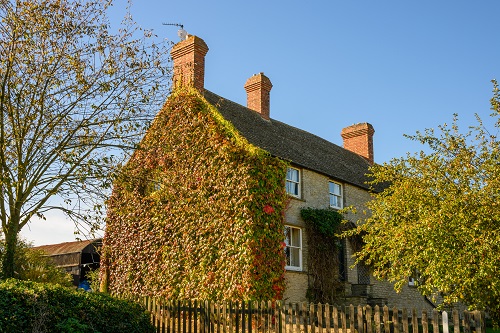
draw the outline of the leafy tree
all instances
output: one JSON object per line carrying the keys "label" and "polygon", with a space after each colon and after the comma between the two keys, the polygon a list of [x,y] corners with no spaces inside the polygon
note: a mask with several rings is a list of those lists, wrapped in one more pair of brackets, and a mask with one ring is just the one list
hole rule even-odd
{"label": "leafy tree", "polygon": [[[18,238],[14,260],[15,268],[14,277],[20,280],[49,283],[56,283],[65,286],[72,286],[72,276],[63,271],[54,264],[50,258],[46,257],[44,252],[33,249],[31,244]],[[0,242],[0,263],[3,262],[5,251],[5,240],[1,239]]]}
{"label": "leafy tree", "polygon": [[[365,245],[357,254],[358,261],[365,261],[373,267],[375,276],[394,282],[396,289],[400,290],[410,276],[417,276],[418,288],[425,294],[441,293],[445,303],[463,302],[473,308],[486,309],[497,322],[500,317],[500,144],[495,132],[490,134],[478,116],[478,126],[470,127],[468,133],[460,133],[458,126],[458,119],[456,115],[451,126],[443,125],[437,135],[432,129],[409,137],[427,146],[428,150],[373,167],[374,184],[386,185],[384,192],[374,194],[374,200],[367,204],[371,215],[364,220],[353,233],[363,234]],[[500,96],[498,84],[494,81],[494,95],[491,101],[496,132],[500,126]]]}
{"label": "leafy tree", "polygon": [[0,217],[6,242],[3,272],[5,277],[13,277],[17,234],[34,217],[44,218],[46,211],[60,210],[76,222],[77,227],[92,231],[99,226],[102,203],[110,184],[110,179],[125,151],[132,149],[167,94],[165,85],[167,50],[164,44],[154,44],[154,35],[149,31],[141,31],[128,15],[117,30],[112,30],[106,13],[113,1],[105,0],[36,0],[32,1],[6,0],[0,2],[0,194]]}

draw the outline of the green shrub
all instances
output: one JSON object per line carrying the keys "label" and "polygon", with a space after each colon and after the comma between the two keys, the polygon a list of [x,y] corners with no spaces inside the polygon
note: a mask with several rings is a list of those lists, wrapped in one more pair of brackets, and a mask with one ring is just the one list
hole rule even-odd
{"label": "green shrub", "polygon": [[5,332],[13,333],[18,332],[79,332],[83,333],[98,332],[102,333],[113,332],[155,332],[151,324],[148,315],[143,307],[138,304],[129,301],[117,299],[104,294],[86,292],[67,288],[59,285],[39,283],[10,279],[0,282],[0,333]]}

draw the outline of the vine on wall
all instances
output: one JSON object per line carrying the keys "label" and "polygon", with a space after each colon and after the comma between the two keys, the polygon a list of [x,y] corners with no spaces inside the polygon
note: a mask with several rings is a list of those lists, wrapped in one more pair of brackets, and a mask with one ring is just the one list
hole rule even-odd
{"label": "vine on wall", "polygon": [[287,201],[284,184],[287,164],[250,144],[194,89],[180,88],[171,95],[153,123],[147,134],[115,183],[113,194],[108,203],[108,217],[104,246],[105,257],[103,261],[108,278],[109,291],[122,294],[151,295],[180,299],[243,300],[260,300],[281,299],[284,288],[284,271],[285,261],[283,248],[284,212]]}
{"label": "vine on wall", "polygon": [[319,302],[332,304],[343,293],[343,285],[341,281],[340,268],[340,260],[341,242],[338,234],[341,228],[341,224],[344,216],[336,211],[328,209],[305,208],[301,210],[301,217],[305,221],[308,246],[308,267],[309,283],[308,290],[306,295],[310,302],[319,303]]}

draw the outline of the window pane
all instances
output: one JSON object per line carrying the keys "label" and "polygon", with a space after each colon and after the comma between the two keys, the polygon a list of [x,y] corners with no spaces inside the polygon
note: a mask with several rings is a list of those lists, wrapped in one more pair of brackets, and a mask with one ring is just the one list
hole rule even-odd
{"label": "window pane", "polygon": [[290,251],[290,262],[289,266],[301,267],[300,266],[300,249],[298,248],[291,248]]}
{"label": "window pane", "polygon": [[299,185],[300,184],[287,181],[286,184],[286,192],[293,195],[298,196],[299,194]]}
{"label": "window pane", "polygon": [[287,173],[287,180],[290,180],[295,182],[299,182],[299,171],[295,169],[291,168],[288,168]]}
{"label": "window pane", "polygon": [[290,244],[290,227],[285,227],[285,239],[284,241],[287,246],[291,245]]}
{"label": "window pane", "polygon": [[294,229],[291,229],[291,245],[295,247],[300,247],[300,229],[296,228],[292,228]]}
{"label": "window pane", "polygon": [[330,195],[330,206],[339,207],[339,200],[338,200],[339,198],[333,195]]}
{"label": "window pane", "polygon": [[341,194],[341,186],[338,184],[330,182],[329,184],[330,186],[330,190],[329,188],[330,193],[340,196]]}

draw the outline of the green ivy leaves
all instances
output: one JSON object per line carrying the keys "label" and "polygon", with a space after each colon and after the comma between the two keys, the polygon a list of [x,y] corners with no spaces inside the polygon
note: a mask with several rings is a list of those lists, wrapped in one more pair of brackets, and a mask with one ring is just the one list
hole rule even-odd
{"label": "green ivy leaves", "polygon": [[115,184],[113,195],[108,202],[108,220],[104,244],[109,274],[109,289],[116,293],[156,295],[186,299],[267,300],[281,298],[284,287],[284,252],[281,246],[284,228],[283,213],[288,201],[284,185],[287,164],[264,151],[251,145],[196,90],[180,89],[171,95]]}

